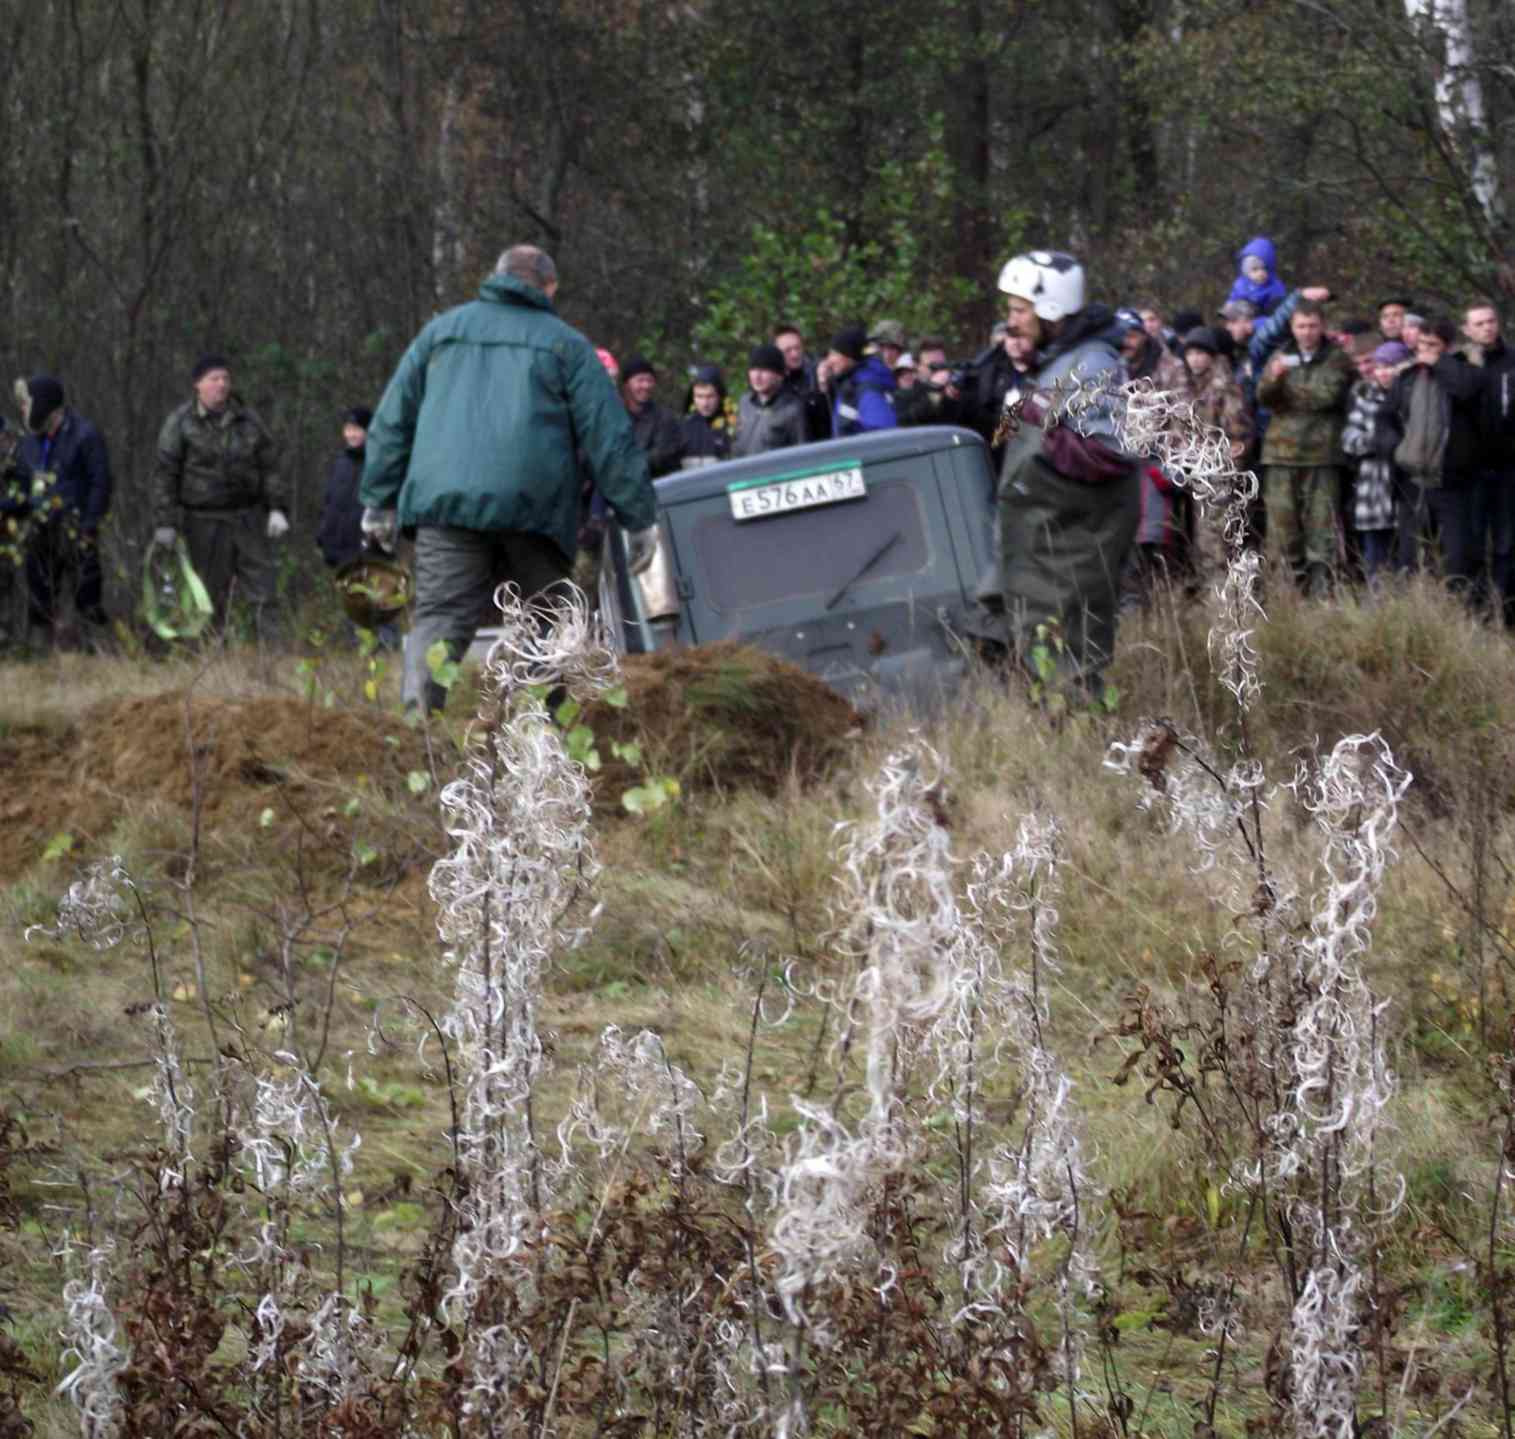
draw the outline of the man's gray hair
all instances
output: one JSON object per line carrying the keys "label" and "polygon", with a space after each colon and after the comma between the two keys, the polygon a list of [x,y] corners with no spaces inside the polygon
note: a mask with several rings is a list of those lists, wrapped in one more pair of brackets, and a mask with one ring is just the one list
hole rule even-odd
{"label": "man's gray hair", "polygon": [[522,244],[509,247],[499,257],[495,270],[496,275],[506,275],[544,291],[557,280],[557,272],[553,260],[546,252],[535,246]]}

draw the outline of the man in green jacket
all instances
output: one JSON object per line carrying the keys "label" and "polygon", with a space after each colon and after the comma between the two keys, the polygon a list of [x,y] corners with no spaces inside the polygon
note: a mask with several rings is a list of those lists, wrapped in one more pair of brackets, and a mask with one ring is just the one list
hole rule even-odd
{"label": "man in green jacket", "polygon": [[1257,386],[1257,403],[1272,412],[1262,449],[1268,549],[1273,559],[1286,558],[1296,578],[1311,595],[1325,596],[1340,556],[1338,501],[1344,455],[1340,444],[1349,390],[1356,376],[1354,362],[1325,338],[1323,312],[1314,300],[1301,300],[1290,317],[1291,341],[1267,363]]}
{"label": "man in green jacket", "polygon": [[636,573],[650,565],[657,549],[656,506],[645,455],[636,443],[628,416],[591,343],[556,315],[557,272],[550,257],[532,245],[507,248],[476,300],[439,315],[414,339],[389,383],[370,427],[360,493],[365,538],[389,549],[399,528],[415,528],[415,611],[406,656],[402,695],[407,707],[443,708],[447,691],[432,680],[428,653],[441,640],[454,661],[465,653],[499,583],[514,582],[527,597],[568,580],[576,547],[583,466],[628,533],[630,568]]}
{"label": "man in green jacket", "polygon": [[205,583],[220,623],[232,592],[252,605],[261,635],[265,607],[275,599],[275,570],[270,542],[284,538],[289,529],[287,488],[280,474],[276,444],[262,419],[233,393],[229,362],[221,355],[207,354],[197,361],[191,373],[194,395],[171,413],[159,433],[154,481],[155,542],[171,546],[182,531],[194,568]]}

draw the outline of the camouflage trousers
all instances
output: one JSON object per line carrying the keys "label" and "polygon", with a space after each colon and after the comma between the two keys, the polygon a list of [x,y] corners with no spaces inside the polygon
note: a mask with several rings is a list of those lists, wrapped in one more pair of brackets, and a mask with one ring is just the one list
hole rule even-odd
{"label": "camouflage trousers", "polygon": [[1313,592],[1323,592],[1342,560],[1339,506],[1341,472],[1336,466],[1306,467],[1268,465],[1264,473],[1267,551],[1270,561],[1286,560],[1295,578]]}

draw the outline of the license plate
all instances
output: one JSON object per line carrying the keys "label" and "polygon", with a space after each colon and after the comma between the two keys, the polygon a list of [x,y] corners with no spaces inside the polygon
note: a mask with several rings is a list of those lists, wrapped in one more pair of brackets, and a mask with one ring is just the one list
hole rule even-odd
{"label": "license plate", "polygon": [[866,488],[861,465],[841,469],[798,475],[732,487],[727,491],[732,517],[737,521],[760,519],[799,510],[866,497]]}

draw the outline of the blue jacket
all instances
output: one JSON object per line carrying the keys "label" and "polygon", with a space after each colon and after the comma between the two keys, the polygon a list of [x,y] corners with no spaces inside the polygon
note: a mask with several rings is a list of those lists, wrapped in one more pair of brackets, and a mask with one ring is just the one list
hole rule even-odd
{"label": "blue jacket", "polygon": [[[1227,302],[1240,299],[1252,302],[1260,316],[1270,314],[1275,306],[1286,297],[1286,288],[1277,276],[1276,250],[1267,236],[1257,236],[1248,241],[1237,254],[1238,274],[1227,297]],[[1241,271],[1242,264],[1251,255],[1262,260],[1266,267],[1267,279],[1259,284],[1247,278]]]}
{"label": "blue jacket", "polygon": [[894,407],[895,377],[881,357],[876,354],[867,357],[836,383],[832,409],[833,436],[838,438],[896,427],[897,419]]}
{"label": "blue jacket", "polygon": [[1244,364],[1236,366],[1236,377],[1241,386],[1245,401],[1254,418],[1253,443],[1260,454],[1260,446],[1271,416],[1270,411],[1257,406],[1256,397],[1257,380],[1274,352],[1291,337],[1289,321],[1301,298],[1300,292],[1295,290],[1290,292],[1271,314],[1257,322],[1249,342]]}
{"label": "blue jacket", "polygon": [[479,531],[519,531],[542,535],[571,558],[577,545],[582,455],[586,472],[626,528],[637,531],[653,524],[657,510],[645,453],[638,447],[626,409],[588,339],[560,319],[546,293],[506,275],[486,279],[478,299],[438,315],[413,340],[383,395],[369,430],[359,499],[367,507],[398,510],[400,525],[450,526]]}
{"label": "blue jacket", "polygon": [[[94,425],[66,407],[60,428],[50,437],[28,433],[20,444],[19,461],[34,474],[30,507],[37,512],[56,507],[70,511],[77,516],[80,529],[88,533],[97,530],[110,506],[112,479],[106,443]],[[50,472],[56,476],[54,486],[39,492],[34,482],[38,472]]]}

